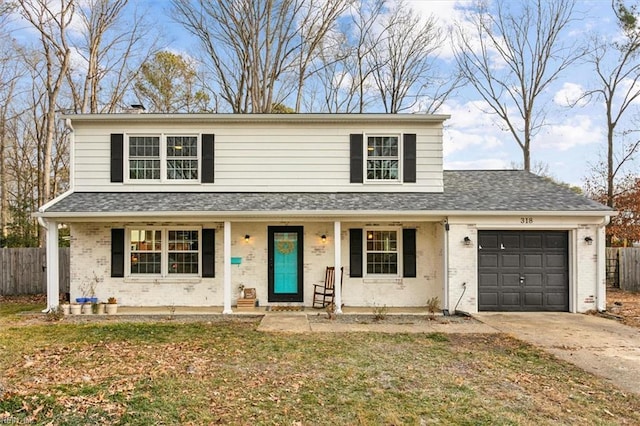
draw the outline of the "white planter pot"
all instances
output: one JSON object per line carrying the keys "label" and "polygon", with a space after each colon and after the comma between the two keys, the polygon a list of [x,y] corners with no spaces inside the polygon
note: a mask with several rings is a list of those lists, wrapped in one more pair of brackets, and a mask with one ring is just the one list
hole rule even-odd
{"label": "white planter pot", "polygon": [[106,305],[105,303],[101,303],[99,304],[98,305],[98,314],[105,314],[106,310]]}
{"label": "white planter pot", "polygon": [[92,306],[90,303],[86,303],[82,305],[82,314],[84,314],[88,315],[93,314],[92,310]]}
{"label": "white planter pot", "polygon": [[116,314],[117,312],[118,305],[116,304],[106,304],[105,310],[106,308],[106,314],[111,315]]}
{"label": "white planter pot", "polygon": [[74,304],[70,305],[70,313],[73,315],[80,315],[81,313],[82,305],[77,304]]}
{"label": "white planter pot", "polygon": [[61,307],[65,316],[70,314],[70,305],[68,304],[62,304]]}

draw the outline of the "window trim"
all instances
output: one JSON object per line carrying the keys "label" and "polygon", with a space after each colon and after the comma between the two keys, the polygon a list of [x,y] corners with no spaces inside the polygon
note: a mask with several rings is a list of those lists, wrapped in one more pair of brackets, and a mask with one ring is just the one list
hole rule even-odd
{"label": "window trim", "polygon": [[[156,133],[151,132],[129,133],[124,133],[123,154],[124,183],[133,184],[156,184],[160,183],[167,184],[175,183],[176,184],[200,184],[202,180],[202,133],[197,133],[187,131],[183,132],[178,132]],[[130,137],[159,137],[160,141],[160,179],[132,179],[130,176]],[[197,157],[198,165],[197,169],[198,175],[198,179],[168,179],[168,172],[167,137],[196,137],[197,149]]]}
{"label": "window trim", "polygon": [[[129,226],[125,227],[125,272],[124,277],[134,279],[153,279],[202,278],[202,226],[166,226],[147,225],[143,224],[139,226]],[[161,254],[161,274],[135,274],[131,272],[131,230],[141,230],[143,229],[156,231],[160,229],[161,233],[162,243],[160,254]],[[169,273],[168,261],[169,251],[169,231],[198,231],[198,274]]]}
{"label": "window trim", "polygon": [[[363,171],[363,179],[364,183],[373,184],[397,185],[403,183],[404,160],[403,139],[403,133],[369,133],[371,134],[363,133],[363,159],[362,163]],[[393,137],[397,138],[398,149],[397,156],[398,166],[397,175],[397,179],[368,179],[368,162],[369,158],[368,153],[368,139],[371,137]]]}
{"label": "window trim", "polygon": [[[363,271],[362,278],[403,278],[403,250],[402,227],[392,227],[364,227],[363,230],[362,254]],[[368,232],[373,231],[396,231],[396,243],[397,247],[396,251],[397,257],[397,270],[396,274],[386,274],[368,273],[368,256],[369,252],[367,248]]]}

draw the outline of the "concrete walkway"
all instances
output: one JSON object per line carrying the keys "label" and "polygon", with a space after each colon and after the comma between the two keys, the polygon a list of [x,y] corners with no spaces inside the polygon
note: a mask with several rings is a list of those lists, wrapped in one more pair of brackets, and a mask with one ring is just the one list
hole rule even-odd
{"label": "concrete walkway", "polygon": [[620,324],[613,320],[587,315],[564,313],[485,313],[475,314],[476,318],[498,330],[541,348],[546,351],[587,371],[611,381],[615,385],[624,390],[640,394],[640,330]]}

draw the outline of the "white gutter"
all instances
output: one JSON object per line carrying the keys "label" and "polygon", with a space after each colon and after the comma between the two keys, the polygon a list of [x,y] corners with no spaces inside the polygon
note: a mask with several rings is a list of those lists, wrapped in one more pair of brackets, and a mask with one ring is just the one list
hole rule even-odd
{"label": "white gutter", "polygon": [[606,235],[604,228],[610,223],[610,216],[608,216],[603,219],[602,224],[597,227],[596,241],[597,259],[596,284],[596,308],[598,312],[606,311]]}
{"label": "white gutter", "polygon": [[[395,211],[367,210],[357,210],[323,211],[311,210],[307,211],[291,210],[287,211],[167,211],[105,212],[40,212],[33,215],[38,216],[64,219],[80,218],[133,217],[167,217],[187,215],[191,217],[211,217],[215,215],[227,217],[245,217],[249,218],[256,217],[325,217],[329,218],[366,216],[371,217],[417,217],[422,218],[426,216],[437,217],[457,216],[461,217],[496,216],[502,217],[509,216],[528,216],[533,215],[549,217],[560,216],[602,217],[604,214],[616,216],[617,212],[609,211],[491,211],[465,212],[464,216],[460,215],[460,211],[433,211],[429,210]],[[68,194],[66,193],[53,201],[57,201]]]}

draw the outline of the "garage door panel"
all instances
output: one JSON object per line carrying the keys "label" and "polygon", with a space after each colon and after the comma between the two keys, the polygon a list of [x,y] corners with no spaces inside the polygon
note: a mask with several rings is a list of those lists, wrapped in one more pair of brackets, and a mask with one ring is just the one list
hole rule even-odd
{"label": "garage door panel", "polygon": [[499,267],[498,266],[498,254],[495,254],[485,253],[484,252],[479,255],[479,261],[478,259],[479,265],[480,267],[495,268]]}
{"label": "garage door panel", "polygon": [[564,231],[478,231],[478,240],[483,247],[478,249],[478,301],[480,310],[505,311],[568,311],[569,286],[568,263],[568,233]]}
{"label": "garage door panel", "polygon": [[532,287],[542,287],[544,282],[544,275],[539,273],[537,274],[525,274],[523,275],[524,279],[523,286],[531,288]]}
{"label": "garage door panel", "polygon": [[547,278],[546,287],[550,289],[557,288],[566,288],[567,276],[565,273],[547,273]]}
{"label": "garage door panel", "polygon": [[524,297],[524,304],[526,308],[539,308],[543,306],[543,300],[544,296],[542,292],[525,292]]}
{"label": "garage door panel", "polygon": [[[502,234],[502,246],[510,250],[515,249],[519,249],[521,244],[520,241],[520,235],[517,233],[508,233],[506,232]],[[500,243],[500,241],[497,242]]]}
{"label": "garage door panel", "polygon": [[498,236],[494,234],[480,234],[478,237],[479,244],[482,249],[489,250],[493,249],[497,249],[499,248],[498,241]]}
{"label": "garage door panel", "polygon": [[547,268],[567,268],[567,257],[563,254],[558,254],[552,253],[554,254],[545,254],[545,263]]}
{"label": "garage door panel", "polygon": [[499,294],[496,290],[496,292],[489,292],[479,295],[479,302],[481,305],[486,307],[485,310],[495,310],[499,309],[499,305],[498,300]]}
{"label": "garage door panel", "polygon": [[543,265],[543,256],[540,252],[540,254],[523,254],[523,266],[527,268],[541,268]]}
{"label": "garage door panel", "polygon": [[514,308],[520,306],[521,302],[520,298],[521,296],[520,292],[505,292],[503,291],[500,295],[501,303],[501,307],[506,308],[510,308],[508,307]]}
{"label": "garage door panel", "polygon": [[550,307],[557,307],[561,308],[568,304],[568,299],[567,295],[563,292],[545,292],[546,301],[546,305]]}
{"label": "garage door panel", "polygon": [[563,250],[568,248],[568,238],[566,232],[550,232],[545,234],[545,247],[548,249],[563,249]]}
{"label": "garage door panel", "polygon": [[523,248],[528,249],[541,249],[543,246],[543,235],[538,233],[533,233],[529,234],[523,234]]}
{"label": "garage door panel", "polygon": [[516,288],[520,287],[520,279],[521,275],[518,273],[512,274],[514,273],[501,273],[503,274],[498,274],[499,280],[501,284],[501,286],[506,287],[516,287]]}
{"label": "garage door panel", "polygon": [[521,258],[519,254],[503,254],[501,257],[502,263],[501,261],[501,266],[504,268],[519,268],[521,264]]}
{"label": "garage door panel", "polygon": [[480,285],[488,289],[490,287],[498,287],[499,283],[498,278],[499,280],[499,275],[496,273],[482,273],[484,274],[479,274],[479,285]]}

